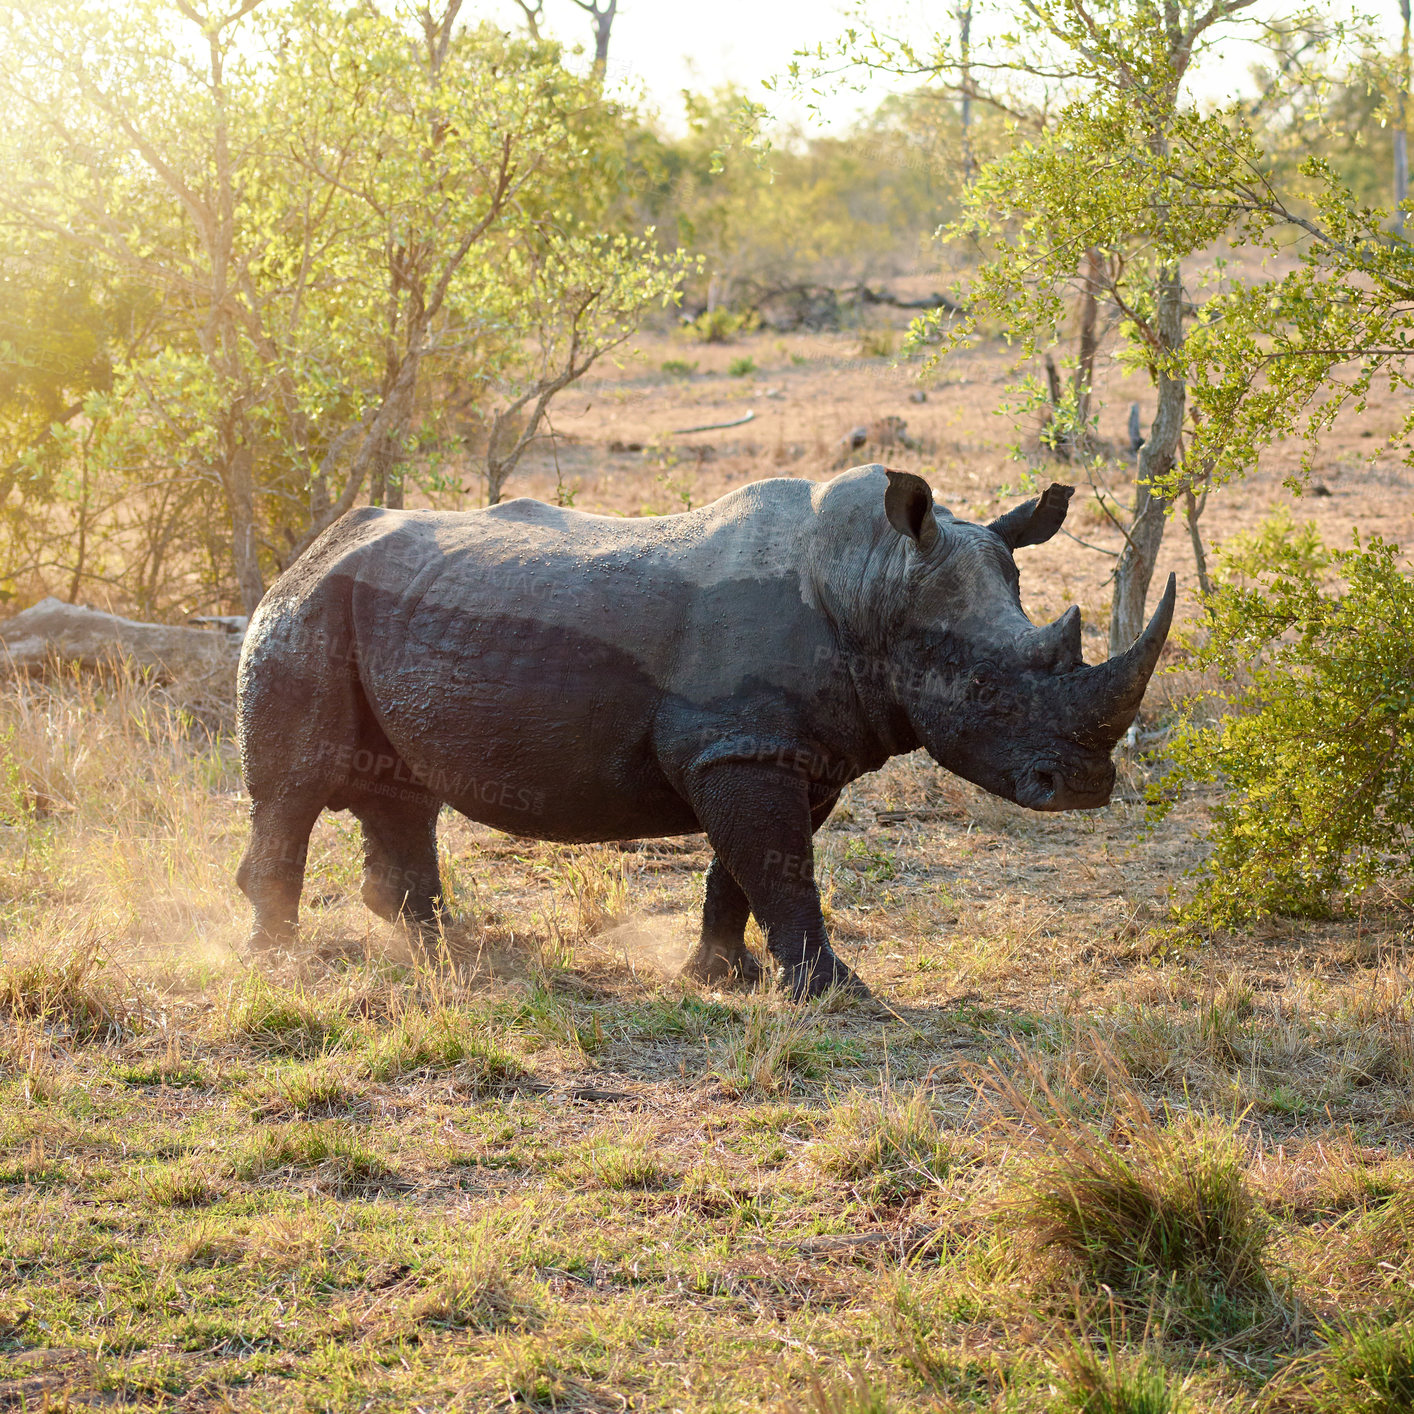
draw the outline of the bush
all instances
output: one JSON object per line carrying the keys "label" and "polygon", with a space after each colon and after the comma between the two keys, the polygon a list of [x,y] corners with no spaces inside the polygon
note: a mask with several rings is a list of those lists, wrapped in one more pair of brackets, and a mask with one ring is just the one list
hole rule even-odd
{"label": "bush", "polygon": [[1414,755],[1408,748],[1414,725],[1414,584],[1398,569],[1399,548],[1376,539],[1347,551],[1327,552],[1311,526],[1297,528],[1283,516],[1232,544],[1222,556],[1219,583],[1206,601],[1208,638],[1192,647],[1195,666],[1216,670],[1221,686],[1190,703],[1170,749],[1172,768],[1151,794],[1152,815],[1163,816],[1185,782],[1219,783],[1224,791],[1210,827],[1211,855],[1197,870],[1198,892],[1178,913],[1188,923],[1233,926],[1268,914],[1327,916],[1338,893],[1354,894],[1381,876],[1407,876],[1414,808]]}
{"label": "bush", "polygon": [[670,359],[662,362],[660,366],[662,372],[670,376],[686,378],[690,377],[698,369],[698,362],[694,361],[690,363],[680,359]]}
{"label": "bush", "polygon": [[702,313],[685,325],[688,332],[703,343],[727,343],[738,335],[752,332],[759,325],[759,318],[755,311],[736,313],[722,305]]}
{"label": "bush", "polygon": [[753,358],[748,355],[733,360],[730,364],[728,370],[729,375],[733,377],[744,377],[754,375],[758,370]]}

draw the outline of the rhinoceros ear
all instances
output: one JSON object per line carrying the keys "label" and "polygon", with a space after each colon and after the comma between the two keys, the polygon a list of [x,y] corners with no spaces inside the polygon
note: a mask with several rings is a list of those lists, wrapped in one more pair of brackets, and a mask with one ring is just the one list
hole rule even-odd
{"label": "rhinoceros ear", "polygon": [[909,538],[924,551],[931,548],[939,533],[934,513],[932,492],[927,482],[917,475],[886,468],[888,483],[884,501],[886,517],[895,530]]}
{"label": "rhinoceros ear", "polygon": [[1066,515],[1069,501],[1074,491],[1074,486],[1052,483],[1040,497],[1029,500],[991,523],[988,528],[997,533],[1012,550],[1049,541],[1061,527]]}

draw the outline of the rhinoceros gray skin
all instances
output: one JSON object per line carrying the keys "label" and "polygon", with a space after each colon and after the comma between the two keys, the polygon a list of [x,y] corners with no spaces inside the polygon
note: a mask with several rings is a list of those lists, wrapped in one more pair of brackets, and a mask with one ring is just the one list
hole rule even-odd
{"label": "rhinoceros gray skin", "polygon": [[514,835],[574,843],[705,832],[715,855],[707,876],[702,932],[686,970],[703,981],[756,980],[759,970],[742,937],[754,913],[794,995],[862,985],[830,949],[812,871],[812,838],[848,782],[921,745],[944,767],[1003,797],[1042,811],[1103,806],[1114,784],[1110,751],[1133,719],[1172,618],[1173,578],[1152,622],[1128,653],[1091,668],[1081,660],[1079,610],[1039,628],[1022,611],[1013,550],[1049,539],[1062,523],[1072,488],[1056,486],[985,527],[953,518],[921,478],[871,464],[822,483],[780,478],[750,484],[697,511],[657,518],[613,519],[522,498],[467,514],[363,509],[347,514],[274,584],[251,621],[239,668],[239,734],[253,827],[237,879],[254,906],[253,944],[287,947],[294,941],[309,832],[322,809],[353,811],[365,837],[364,901],[377,913],[435,936],[441,907],[435,825],[441,805]]}

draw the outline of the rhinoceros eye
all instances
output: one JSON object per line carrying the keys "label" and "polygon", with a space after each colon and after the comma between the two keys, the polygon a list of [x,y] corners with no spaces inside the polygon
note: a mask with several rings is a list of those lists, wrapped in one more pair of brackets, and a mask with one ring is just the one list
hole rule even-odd
{"label": "rhinoceros eye", "polygon": [[984,707],[994,703],[1002,690],[997,674],[989,666],[980,666],[973,670],[969,686],[969,695],[972,701],[978,705]]}

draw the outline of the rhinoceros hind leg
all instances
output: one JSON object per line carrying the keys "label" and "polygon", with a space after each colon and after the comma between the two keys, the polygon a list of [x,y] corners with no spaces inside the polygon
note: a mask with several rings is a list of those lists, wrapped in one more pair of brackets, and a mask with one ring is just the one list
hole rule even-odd
{"label": "rhinoceros hind leg", "polygon": [[734,982],[746,987],[756,987],[762,974],[758,960],[746,947],[744,937],[750,909],[747,896],[719,859],[714,857],[707,873],[701,933],[699,941],[683,965],[682,974],[701,983],[718,986]]}
{"label": "rhinoceros hind leg", "polygon": [[365,904],[376,914],[390,922],[404,922],[412,927],[426,943],[437,938],[443,902],[437,851],[436,824],[440,802],[419,792],[407,792],[407,800],[372,799],[356,803],[351,809],[361,823],[365,849],[362,895]]}
{"label": "rhinoceros hind leg", "polygon": [[254,802],[250,837],[237,872],[237,883],[254,907],[254,918],[249,937],[249,945],[256,950],[289,949],[298,937],[298,913],[307,855],[309,834],[321,810],[322,800],[284,797],[273,800]]}

